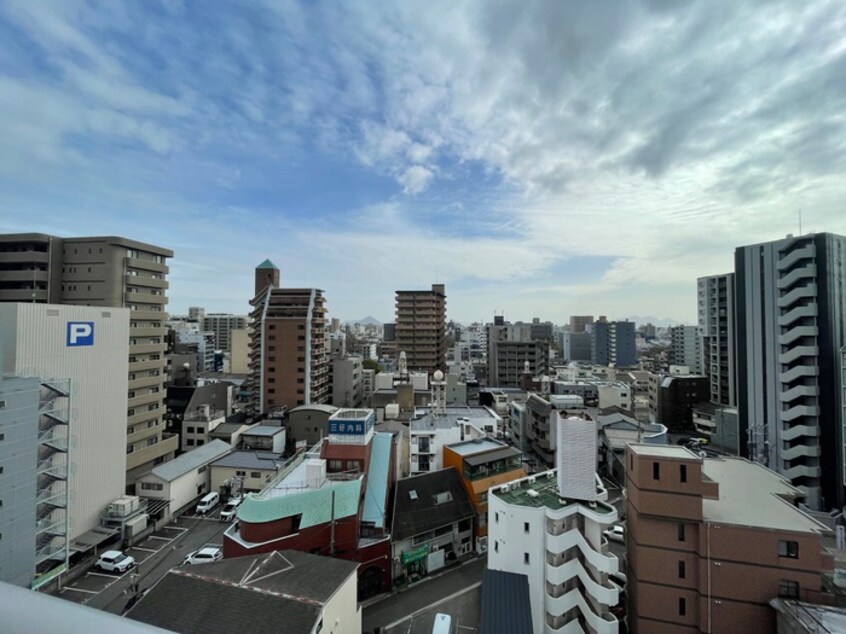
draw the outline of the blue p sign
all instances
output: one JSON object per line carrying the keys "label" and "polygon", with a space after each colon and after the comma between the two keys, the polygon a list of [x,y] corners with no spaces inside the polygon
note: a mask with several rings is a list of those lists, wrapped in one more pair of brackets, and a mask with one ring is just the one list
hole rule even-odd
{"label": "blue p sign", "polygon": [[94,322],[67,322],[67,347],[84,346],[92,346],[94,342]]}

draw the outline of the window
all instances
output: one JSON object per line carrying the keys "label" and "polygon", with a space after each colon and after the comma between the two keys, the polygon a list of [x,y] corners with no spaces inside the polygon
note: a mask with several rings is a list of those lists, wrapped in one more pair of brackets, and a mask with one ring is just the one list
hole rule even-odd
{"label": "window", "polygon": [[343,468],[343,461],[341,460],[330,460],[329,463],[329,469],[333,471],[341,471]]}
{"label": "window", "polygon": [[498,512],[495,512],[495,523],[498,523]]}
{"label": "window", "polygon": [[682,483],[686,483],[687,481],[687,465],[680,465],[680,482]]}
{"label": "window", "polygon": [[497,554],[498,552],[498,542],[496,541],[494,541],[494,550]]}
{"label": "window", "polygon": [[206,472],[207,468],[205,465],[197,469],[197,474],[201,474],[205,472]]}
{"label": "window", "polygon": [[678,603],[678,612],[680,616],[682,616],[686,615],[686,602],[685,598],[681,597],[680,596]]}
{"label": "window", "polygon": [[192,426],[188,426],[186,430],[187,433],[191,434],[195,433],[195,428]]}
{"label": "window", "polygon": [[792,541],[780,540],[778,546],[778,553],[779,557],[793,558],[794,559],[798,558],[798,542]]}
{"label": "window", "polygon": [[685,541],[685,525],[681,522],[678,526],[678,541],[682,541],[681,542]]}
{"label": "window", "polygon": [[250,477],[253,478],[259,478],[261,477],[261,473],[256,471],[252,471],[250,474]]}
{"label": "window", "polygon": [[683,561],[679,561],[678,564],[678,576],[680,579],[684,579],[686,571],[685,570],[685,562]]}
{"label": "window", "polygon": [[653,462],[653,479],[655,480],[659,480],[660,478],[660,463],[656,462]]}
{"label": "window", "polygon": [[163,484],[159,483],[142,482],[141,485],[142,490],[148,490],[159,491],[163,490]]}
{"label": "window", "polygon": [[529,522],[524,522],[524,533],[527,534],[530,532],[530,526]]}
{"label": "window", "polygon": [[799,586],[798,582],[790,580],[781,580],[779,586],[779,597],[788,598],[799,598]]}
{"label": "window", "polygon": [[236,470],[235,474],[239,477],[245,477],[246,475],[246,471]]}
{"label": "window", "polygon": [[634,468],[633,454],[630,454],[630,470],[633,470]]}
{"label": "window", "polygon": [[195,442],[193,438],[190,438],[186,439],[186,446],[194,446]]}
{"label": "window", "polygon": [[524,553],[524,563],[525,565],[529,565],[530,561],[530,557],[529,553],[525,552]]}

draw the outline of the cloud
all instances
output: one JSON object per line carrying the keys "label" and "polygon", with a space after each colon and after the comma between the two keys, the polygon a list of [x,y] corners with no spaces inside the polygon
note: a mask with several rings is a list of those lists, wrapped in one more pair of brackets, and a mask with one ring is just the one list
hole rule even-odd
{"label": "cloud", "polygon": [[413,165],[404,172],[398,179],[405,193],[413,195],[418,194],[423,191],[434,177],[434,172],[420,165]]}

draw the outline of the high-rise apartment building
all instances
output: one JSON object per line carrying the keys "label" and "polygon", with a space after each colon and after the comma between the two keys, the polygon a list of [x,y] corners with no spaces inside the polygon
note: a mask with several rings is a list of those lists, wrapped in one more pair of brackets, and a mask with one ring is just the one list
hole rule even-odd
{"label": "high-rise apartment building", "polygon": [[619,632],[619,621],[610,611],[619,601],[620,589],[609,580],[609,574],[618,572],[620,562],[603,544],[603,530],[617,519],[617,509],[606,503],[607,493],[596,474],[597,439],[595,422],[565,418],[558,411],[553,419],[557,441],[556,469],[491,487],[488,492],[488,569],[527,575],[534,633],[587,631],[608,634]]}
{"label": "high-rise apartment building", "polygon": [[586,326],[591,326],[594,322],[594,318],[591,314],[590,316],[570,316],[570,326],[569,331],[572,333],[581,333],[586,332]]}
{"label": "high-rise apartment building", "polygon": [[408,370],[421,370],[431,373],[437,370],[446,371],[446,299],[444,284],[433,284],[431,291],[396,291],[396,311],[395,334],[397,354],[405,351]]}
{"label": "high-rise apartment building", "polygon": [[702,372],[702,342],[699,330],[696,326],[679,325],[670,328],[671,342],[669,353],[669,360],[671,365],[686,366],[691,373],[698,374]]}
{"label": "high-rise apartment building", "polygon": [[735,253],[737,346],[738,408],[741,430],[748,431],[748,455],[785,476],[807,494],[809,504],[814,508],[839,508],[846,504],[844,485],[846,439],[844,435],[844,396],[839,379],[842,370],[840,351],[846,342],[846,237],[822,232],[737,248]]}
{"label": "high-rise apartment building", "polygon": [[130,308],[128,398],[125,424],[127,488],[133,490],[135,480],[154,466],[172,458],[178,446],[178,436],[164,433],[166,366],[167,275],[169,271],[166,261],[174,252],[164,248],[119,237],[93,237],[63,238],[42,234],[0,234],[0,302],[24,302]]}
{"label": "high-rise apartment building", "polygon": [[711,394],[710,400],[714,405],[732,407],[737,405],[736,394],[735,313],[735,278],[734,273],[703,277],[697,279],[698,323],[701,339],[702,365],[701,372],[709,377]]}
{"label": "high-rise apartment building", "polygon": [[609,322],[601,319],[592,325],[591,339],[592,363],[600,365],[613,365],[619,367],[637,365],[636,335],[634,322],[626,321],[615,321]]}
{"label": "high-rise apartment building", "polygon": [[188,319],[200,322],[204,319],[205,315],[205,308],[201,307],[193,306],[188,308]]}
{"label": "high-rise apartment building", "polygon": [[251,394],[250,407],[253,413],[260,414],[284,407],[290,410],[299,405],[327,403],[330,397],[328,342],[323,291],[315,288],[279,288],[279,270],[267,259],[256,268],[254,297],[250,302],[252,306],[250,340],[250,377],[246,385]]}
{"label": "high-rise apartment building", "polygon": [[775,631],[775,614],[768,602],[779,597],[816,603],[821,600],[822,573],[833,570],[832,556],[824,550],[824,539],[832,532],[795,505],[803,493],[780,476],[758,464],[739,458],[703,458],[684,447],[647,444],[629,444],[626,451],[627,487],[627,551],[628,625],[633,634],[718,632],[725,634]]}
{"label": "high-rise apartment building", "polygon": [[238,329],[245,329],[247,324],[247,316],[218,313],[211,313],[202,317],[202,331],[215,333],[215,349],[227,352],[231,352],[231,331]]}
{"label": "high-rise apartment building", "polygon": [[504,387],[520,387],[521,378],[526,371],[526,366],[528,362],[528,371],[532,377],[542,376],[549,372],[549,342],[544,340],[511,340],[510,336],[514,336],[516,331],[509,324],[499,325],[493,325],[489,324],[487,328],[487,355],[488,377],[487,382],[489,386]]}

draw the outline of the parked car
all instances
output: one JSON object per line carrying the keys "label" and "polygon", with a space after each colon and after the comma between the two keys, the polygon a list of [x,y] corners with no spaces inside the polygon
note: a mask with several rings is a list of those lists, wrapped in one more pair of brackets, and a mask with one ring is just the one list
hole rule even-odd
{"label": "parked car", "polygon": [[242,501],[242,498],[231,498],[225,505],[220,514],[220,521],[226,522],[232,520],[235,516],[238,508]]}
{"label": "parked car", "polygon": [[95,565],[102,570],[109,572],[117,572],[122,574],[135,565],[137,561],[131,556],[127,555],[120,551],[114,550],[110,550],[101,554]]}
{"label": "parked car", "polygon": [[214,562],[222,559],[222,552],[219,548],[211,547],[206,547],[188,554],[183,562],[183,565],[194,565]]}
{"label": "parked car", "polygon": [[612,526],[608,529],[603,532],[603,535],[610,541],[614,541],[622,543],[626,542],[625,541],[625,529],[623,525],[618,524]]}
{"label": "parked car", "polygon": [[196,513],[199,515],[205,515],[219,503],[220,499],[219,493],[215,492],[210,492],[203,497],[196,506]]}

